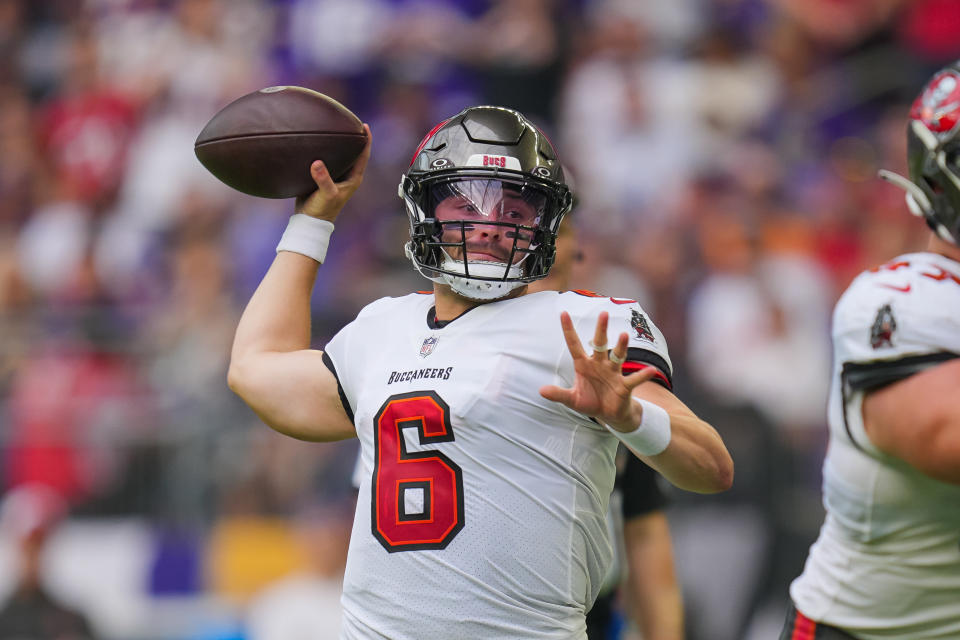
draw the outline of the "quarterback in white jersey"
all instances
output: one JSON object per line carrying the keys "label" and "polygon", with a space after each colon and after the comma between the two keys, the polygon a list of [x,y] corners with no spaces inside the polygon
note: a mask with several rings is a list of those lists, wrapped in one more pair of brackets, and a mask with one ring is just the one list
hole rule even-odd
{"label": "quarterback in white jersey", "polygon": [[[631,333],[627,366],[654,365],[665,384],[671,371],[663,339],[636,304],[583,296],[576,293],[541,292],[476,307],[443,327],[432,318],[433,295],[415,294],[373,302],[326,346],[354,418],[362,448],[363,474],[344,587],[345,627],[357,638],[377,637],[386,616],[393,630],[406,620],[419,620],[418,637],[446,637],[452,615],[459,621],[458,638],[513,637],[523,631],[534,637],[577,638],[584,632],[584,613],[592,605],[611,560],[606,517],[618,440],[588,417],[530,391],[550,382],[570,387],[574,379],[573,361],[562,340],[546,327],[531,331],[531,318],[553,318],[568,310],[575,326],[589,335],[599,311],[608,310],[611,330]],[[425,574],[417,570],[427,562],[439,567]],[[647,324],[639,333],[630,324]],[[431,593],[429,599],[409,595]]]}
{"label": "quarterback in white jersey", "polygon": [[363,470],[344,583],[342,639],[585,639],[585,613],[592,605],[611,558],[605,515],[615,475],[614,454],[620,440],[677,486],[702,493],[723,490],[732,483],[732,462],[716,431],[692,413],[670,391],[672,368],[663,336],[636,302],[581,292],[526,292],[526,284],[546,275],[552,263],[557,229],[572,200],[554,150],[544,135],[518,112],[495,107],[472,107],[437,126],[421,143],[399,189],[412,224],[407,253],[417,270],[434,282],[433,291],[374,301],[332,339],[323,352],[309,349],[309,298],[335,217],[361,182],[369,147],[345,181],[334,183],[319,161],[310,168],[319,189],[301,201],[278,247],[278,256],[243,314],[235,339],[229,383],[273,429],[308,441],[359,437]]}
{"label": "quarterback in white jersey", "polygon": [[834,370],[829,405],[830,441],[823,469],[823,497],[827,515],[818,539],[812,546],[802,575],[792,583],[790,593],[794,605],[780,638],[787,640],[831,638],[941,640],[960,638],[960,404],[956,401],[960,383],[960,267],[958,200],[950,201],[944,186],[956,193],[960,183],[944,174],[957,169],[944,161],[950,150],[960,117],[960,73],[954,67],[937,74],[914,106],[909,127],[911,181],[891,173],[884,176],[907,189],[909,207],[926,218],[932,229],[927,252],[904,254],[857,277],[838,302],[833,317]]}

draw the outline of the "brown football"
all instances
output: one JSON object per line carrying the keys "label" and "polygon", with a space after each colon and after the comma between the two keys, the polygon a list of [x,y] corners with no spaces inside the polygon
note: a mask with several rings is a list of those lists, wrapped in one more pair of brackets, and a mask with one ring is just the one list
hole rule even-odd
{"label": "brown football", "polygon": [[230,103],[213,116],[197,137],[195,144],[195,155],[211,173],[227,185],[246,194],[267,198],[291,198],[311,192],[316,188],[308,169],[314,160],[322,160],[335,181],[345,176],[360,154],[366,142],[366,134],[360,120],[338,101],[312,90],[295,86],[277,86],[263,89],[243,96]]}

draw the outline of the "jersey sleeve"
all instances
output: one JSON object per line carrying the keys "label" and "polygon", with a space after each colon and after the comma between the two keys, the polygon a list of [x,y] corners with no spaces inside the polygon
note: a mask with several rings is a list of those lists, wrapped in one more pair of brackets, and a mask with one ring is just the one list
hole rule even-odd
{"label": "jersey sleeve", "polygon": [[323,349],[323,362],[337,380],[339,396],[345,412],[353,423],[359,385],[359,374],[358,370],[369,357],[366,351],[369,341],[363,339],[365,326],[368,330],[372,322],[375,326],[378,317],[389,311],[391,303],[395,298],[385,297],[370,303],[359,312],[356,318],[345,326],[330,339]]}
{"label": "jersey sleeve", "polygon": [[672,364],[670,360],[666,341],[662,333],[637,302],[626,304],[613,303],[615,307],[610,314],[609,344],[613,344],[621,332],[626,331],[629,336],[627,358],[622,367],[624,376],[651,366],[657,370],[653,380],[671,391],[673,387]]}
{"label": "jersey sleeve", "polygon": [[960,296],[952,296],[952,282],[942,286],[927,276],[928,269],[905,261],[894,263],[894,269],[873,270],[860,275],[842,296],[834,311],[832,333],[836,376],[835,392],[839,394],[840,419],[849,439],[860,449],[875,455],[879,454],[866,432],[862,419],[862,404],[867,393],[904,379],[960,355],[960,323],[955,306]]}
{"label": "jersey sleeve", "polygon": [[349,399],[346,390],[349,386],[349,372],[348,368],[349,360],[346,356],[351,336],[356,320],[343,328],[330,340],[324,348],[322,358],[323,362],[333,375],[337,382],[339,397],[345,412],[351,421],[355,423],[353,403]]}
{"label": "jersey sleeve", "polygon": [[572,291],[563,294],[563,306],[571,315],[576,329],[583,342],[584,348],[589,353],[592,348],[589,343],[594,333],[598,316],[603,310],[609,313],[607,344],[613,346],[621,333],[626,332],[629,337],[627,357],[622,369],[625,375],[651,366],[657,371],[653,380],[672,390],[673,376],[672,366],[665,337],[636,300],[609,298],[587,291]]}
{"label": "jersey sleeve", "polygon": [[889,288],[887,281],[868,273],[852,286],[837,305],[833,320],[834,357],[840,366],[844,387],[849,391],[870,391],[898,381],[957,356],[960,351],[960,341],[955,337],[960,328],[960,322],[943,311],[945,301],[923,281],[908,283],[907,292]]}

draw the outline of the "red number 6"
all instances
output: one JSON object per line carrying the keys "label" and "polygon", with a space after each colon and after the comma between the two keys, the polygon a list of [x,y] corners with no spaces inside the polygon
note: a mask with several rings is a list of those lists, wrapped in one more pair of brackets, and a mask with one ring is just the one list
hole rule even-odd
{"label": "red number 6", "polygon": [[[462,471],[460,467],[439,451],[407,452],[402,429],[417,428],[420,445],[454,441],[448,405],[433,391],[418,391],[389,397],[374,418],[374,436],[375,456],[372,487],[372,533],[388,552],[445,548],[464,526]],[[417,495],[420,503],[412,513],[407,512],[408,501],[415,505]]]}

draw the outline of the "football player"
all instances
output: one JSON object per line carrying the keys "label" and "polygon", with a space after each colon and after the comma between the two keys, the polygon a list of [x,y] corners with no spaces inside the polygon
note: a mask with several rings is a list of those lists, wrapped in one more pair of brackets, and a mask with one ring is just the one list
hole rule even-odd
{"label": "football player", "polygon": [[884,171],[881,176],[906,189],[909,209],[925,219],[931,230],[925,251],[902,255],[857,277],[840,299],[833,314],[834,371],[829,406],[830,441],[822,473],[826,518],[801,574],[790,587],[792,603],[780,640],[908,638],[912,640],[960,638],[960,403],[956,400],[960,382],[960,215],[960,66],[954,64],[935,74],[912,106],[907,127],[909,179]]}
{"label": "football player", "polygon": [[411,224],[406,251],[415,268],[434,283],[432,292],[380,299],[367,306],[320,351],[310,349],[310,296],[337,214],[360,184],[369,154],[369,145],[347,178],[336,184],[319,160],[310,169],[318,190],[300,201],[278,246],[277,257],[248,304],[237,329],[229,374],[229,385],[274,429],[300,439],[322,441],[359,437],[363,472],[343,588],[343,637],[349,639],[585,638],[585,611],[593,603],[612,556],[605,516],[615,474],[614,455],[621,440],[672,483],[689,490],[712,493],[730,487],[734,467],[719,435],[653,378],[669,381],[673,373],[663,335],[635,301],[550,291],[526,294],[526,284],[546,275],[553,261],[557,229],[572,200],[556,153],[544,134],[518,112],[498,107],[473,107],[441,123],[423,139],[399,187]]}

